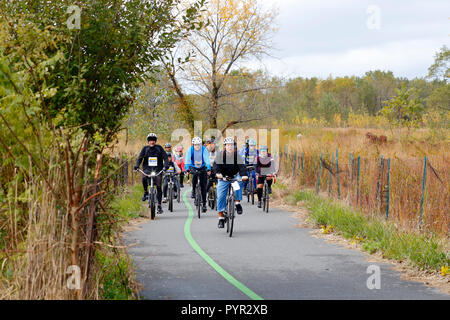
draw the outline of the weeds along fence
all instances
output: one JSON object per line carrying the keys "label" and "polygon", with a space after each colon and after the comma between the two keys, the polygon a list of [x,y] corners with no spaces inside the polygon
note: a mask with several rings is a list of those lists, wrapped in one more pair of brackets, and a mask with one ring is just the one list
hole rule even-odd
{"label": "weeds along fence", "polygon": [[442,234],[448,236],[450,229],[450,178],[449,165],[445,160],[437,158],[412,159],[388,158],[382,157],[369,159],[356,154],[340,154],[339,150],[325,151],[320,154],[308,154],[304,152],[290,151],[286,148],[279,155],[281,173],[285,176],[290,177],[297,186],[312,188],[318,193],[341,200],[359,209],[366,214],[392,220],[401,227]]}

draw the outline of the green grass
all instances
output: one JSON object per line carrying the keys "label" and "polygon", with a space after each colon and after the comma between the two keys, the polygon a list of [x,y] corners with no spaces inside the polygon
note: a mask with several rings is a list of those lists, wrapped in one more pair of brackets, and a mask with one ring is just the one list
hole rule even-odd
{"label": "green grass", "polygon": [[103,275],[100,293],[103,299],[110,300],[135,300],[131,286],[130,277],[130,270],[132,270],[131,262],[126,257],[122,255],[118,258],[113,259],[98,251],[96,253],[97,262],[100,266]]}
{"label": "green grass", "polygon": [[141,184],[136,184],[133,186],[129,186],[124,188],[123,192],[119,192],[113,200],[111,205],[113,210],[121,217],[127,219],[131,219],[138,218],[141,214],[145,214],[146,208],[142,205],[142,201],[143,189]]}
{"label": "green grass", "polygon": [[413,266],[425,270],[438,270],[445,265],[450,265],[450,257],[443,244],[443,240],[432,234],[419,234],[412,232],[408,232],[397,230],[393,224],[379,219],[371,219],[355,209],[319,196],[312,191],[296,191],[288,196],[288,203],[296,203],[303,200],[309,210],[309,215],[311,220],[318,225],[330,226],[334,226],[334,231],[348,239],[361,239],[362,249],[370,253],[381,252],[385,258],[397,260],[406,260]]}
{"label": "green grass", "polygon": [[[101,277],[101,286],[100,293],[103,299],[110,300],[128,300],[135,299],[135,290],[132,289],[134,273],[132,263],[126,251],[122,249],[109,249],[105,248],[100,251],[96,251],[96,262],[100,269]],[[126,186],[114,195],[111,202],[111,210],[115,215],[118,228],[132,219],[138,218],[140,215],[145,214],[146,209],[141,200],[143,194],[142,185],[136,184],[133,186]],[[115,244],[116,240],[114,233],[105,231],[102,235],[106,238],[101,240],[107,243]],[[105,222],[106,217],[100,216],[96,219],[100,222]]]}

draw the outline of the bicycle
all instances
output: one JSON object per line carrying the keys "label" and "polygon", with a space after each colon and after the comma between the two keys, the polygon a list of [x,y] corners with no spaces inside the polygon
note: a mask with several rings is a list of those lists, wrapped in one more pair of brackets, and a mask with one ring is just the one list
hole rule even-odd
{"label": "bicycle", "polygon": [[214,179],[211,174],[209,178],[212,182],[212,186],[209,189],[207,195],[207,200],[209,207],[213,210],[215,210],[217,207],[217,203],[216,184],[216,180],[215,176]]}
{"label": "bicycle", "polygon": [[156,187],[154,183],[154,179],[161,174],[164,170],[162,170],[158,173],[152,171],[150,175],[146,173],[140,169],[136,170],[138,171],[143,175],[148,178],[150,178],[150,189],[148,194],[149,214],[151,218],[151,220],[154,220],[155,216],[157,199],[157,192]]}
{"label": "bicycle", "polygon": [[[173,213],[173,206],[175,181],[174,181],[176,174],[175,175],[172,168],[172,170],[168,169],[170,170],[165,174],[165,178],[168,179],[167,185],[168,201],[168,210]],[[177,199],[178,202],[180,202],[180,190],[178,190]]]}
{"label": "bicycle", "polygon": [[247,166],[247,167],[249,174],[249,178],[247,186],[248,192],[247,194],[248,202],[250,202],[250,197],[252,201],[252,205],[254,205],[254,194],[255,190],[254,183],[254,178],[252,174],[252,171],[256,170],[254,166]]}
{"label": "bicycle", "polygon": [[[190,175],[192,175],[197,181],[195,192],[195,197],[194,204],[195,204],[199,220],[201,218],[202,202],[202,197],[200,183],[200,178],[199,174],[196,174],[194,177],[194,173],[199,173],[204,169],[198,169],[190,168],[191,172]],[[194,181],[191,181],[191,186],[193,182]]]}
{"label": "bicycle", "polygon": [[268,177],[272,178],[275,176],[271,175],[264,175],[261,177],[264,177],[263,195],[262,199],[263,201],[263,212],[265,211],[267,214],[269,210],[269,208],[270,197],[267,179]]}
{"label": "bicycle", "polygon": [[223,214],[226,220],[227,226],[227,233],[229,233],[229,237],[232,237],[233,229],[234,225],[235,211],[235,192],[240,189],[240,185],[239,184],[242,180],[242,178],[238,179],[236,179],[228,177],[223,177],[222,180],[231,182],[228,188],[227,194],[225,212],[224,210]]}

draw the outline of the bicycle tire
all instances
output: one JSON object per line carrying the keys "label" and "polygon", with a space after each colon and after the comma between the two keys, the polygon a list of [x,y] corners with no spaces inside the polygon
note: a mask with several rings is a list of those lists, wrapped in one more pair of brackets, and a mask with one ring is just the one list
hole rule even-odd
{"label": "bicycle tire", "polygon": [[198,179],[196,189],[196,202],[198,217],[200,220],[201,216],[201,192],[199,184],[200,183],[200,179]]}
{"label": "bicycle tire", "polygon": [[154,220],[155,218],[156,208],[156,204],[155,199],[154,190],[152,189],[149,195],[149,204],[150,216],[151,220]]}
{"label": "bicycle tire", "polygon": [[250,184],[251,182],[251,193],[252,205],[254,205],[254,180],[252,176],[250,183],[249,181]]}
{"label": "bicycle tire", "polygon": [[232,237],[234,224],[235,212],[235,201],[234,190],[232,190],[232,194],[230,197],[230,202],[229,217],[230,228],[229,237]]}
{"label": "bicycle tire", "polygon": [[268,190],[268,186],[266,182],[266,201],[265,210],[267,214],[269,212],[269,208],[270,196]]}
{"label": "bicycle tire", "polygon": [[267,193],[267,185],[265,180],[263,190],[263,213],[266,209],[266,205]]}
{"label": "bicycle tire", "polygon": [[169,189],[168,191],[169,195],[169,199],[168,210],[171,212],[173,212],[173,186],[169,185]]}

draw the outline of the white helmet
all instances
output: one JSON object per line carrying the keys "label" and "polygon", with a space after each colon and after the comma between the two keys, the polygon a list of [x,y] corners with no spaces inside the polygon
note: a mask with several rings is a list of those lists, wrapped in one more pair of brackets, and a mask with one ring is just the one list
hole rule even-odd
{"label": "white helmet", "polygon": [[151,140],[149,139],[151,138],[156,141],[157,139],[157,135],[154,133],[149,133],[147,137],[147,141]]}
{"label": "white helmet", "polygon": [[192,143],[193,145],[198,144],[202,144],[202,139],[199,137],[195,137],[192,139]]}
{"label": "white helmet", "polygon": [[224,139],[224,143],[222,144],[234,144],[234,138],[232,137],[227,137]]}

